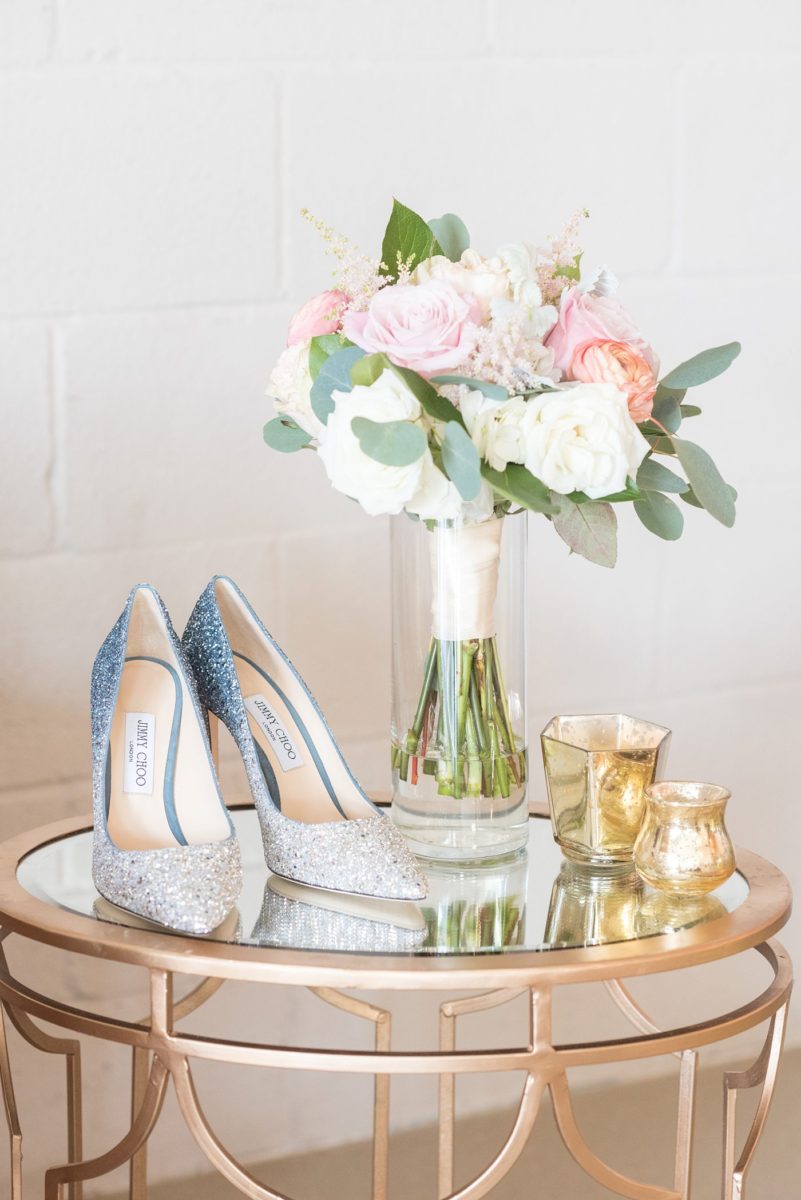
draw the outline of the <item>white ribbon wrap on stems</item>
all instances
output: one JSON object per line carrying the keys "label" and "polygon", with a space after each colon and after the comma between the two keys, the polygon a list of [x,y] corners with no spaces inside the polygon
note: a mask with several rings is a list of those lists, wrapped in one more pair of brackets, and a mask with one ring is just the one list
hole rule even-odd
{"label": "white ribbon wrap on stems", "polygon": [[432,603],[433,635],[440,640],[462,641],[495,637],[495,610],[503,519],[493,518],[485,522],[450,528],[437,526],[431,533],[430,552],[433,598]]}

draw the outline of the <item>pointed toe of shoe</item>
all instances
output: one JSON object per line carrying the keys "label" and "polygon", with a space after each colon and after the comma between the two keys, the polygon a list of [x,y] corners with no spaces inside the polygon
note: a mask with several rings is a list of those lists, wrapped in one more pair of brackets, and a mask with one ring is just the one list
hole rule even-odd
{"label": "pointed toe of shoe", "polygon": [[120,851],[108,842],[96,844],[93,863],[95,887],[106,899],[129,912],[175,931],[198,936],[208,934],[223,922],[235,905],[241,891],[242,873],[239,845],[233,836],[223,842],[144,851]]}
{"label": "pointed toe of shoe", "polygon": [[419,900],[427,894],[427,881],[403,837],[389,819],[382,815],[372,817],[315,825],[287,822],[274,828],[265,843],[268,866],[278,875],[317,887],[386,899]]}

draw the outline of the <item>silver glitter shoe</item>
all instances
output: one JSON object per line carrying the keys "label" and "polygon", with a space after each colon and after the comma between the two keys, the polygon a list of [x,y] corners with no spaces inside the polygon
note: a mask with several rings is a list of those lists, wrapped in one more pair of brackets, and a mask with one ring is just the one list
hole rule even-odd
{"label": "silver glitter shoe", "polygon": [[266,863],[274,874],[319,888],[398,900],[416,900],[425,896],[428,884],[400,832],[368,798],[348,767],[328,725],[306,685],[233,581],[220,575],[212,579],[195,606],[183,638],[183,646],[196,677],[202,703],[209,709],[212,727],[216,716],[229,728],[242,756],[261,826]]}
{"label": "silver glitter shoe", "polygon": [[194,934],[207,934],[222,922],[240,895],[242,872],[238,842],[219,790],[210,752],[207,730],[193,679],[163,603],[153,588],[143,583],[131,591],[125,609],[100,648],[93,667],[91,687],[94,834],[93,845],[93,880],[101,895],[120,908],[171,929]]}
{"label": "silver glitter shoe", "polygon": [[281,880],[273,874],[265,885],[262,908],[250,939],[260,945],[281,948],[358,953],[395,953],[415,950],[426,940],[427,928],[422,913],[413,903],[390,902],[314,889],[289,881]]}

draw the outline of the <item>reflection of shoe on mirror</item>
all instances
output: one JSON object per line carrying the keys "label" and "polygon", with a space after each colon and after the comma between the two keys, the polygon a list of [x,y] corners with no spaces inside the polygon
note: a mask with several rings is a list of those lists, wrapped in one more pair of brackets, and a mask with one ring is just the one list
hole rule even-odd
{"label": "reflection of shoe on mirror", "polygon": [[426,926],[421,911],[411,902],[385,902],[368,897],[352,896],[309,887],[272,875],[265,886],[262,908],[250,939],[264,946],[326,951],[390,953],[415,950],[426,938]]}
{"label": "reflection of shoe on mirror", "polygon": [[348,767],[330,729],[306,685],[234,583],[225,577],[215,577],[203,592],[189,620],[182,642],[198,682],[202,703],[229,728],[242,756],[260,822],[267,865],[273,873],[315,887],[394,900],[416,900],[425,896],[427,883],[406,843],[392,822],[370,801]]}
{"label": "reflection of shoe on mirror", "polygon": [[242,877],[238,842],[222,799],[211,757],[207,731],[189,669],[160,597],[148,584],[132,589],[126,607],[101,647],[93,667],[91,696],[94,824],[93,880],[102,897],[128,912],[177,931],[202,935],[219,926],[238,900]]}
{"label": "reflection of shoe on mirror", "polygon": [[[93,908],[94,914],[97,919],[105,922],[122,925],[132,928],[155,932],[163,932],[164,925],[136,915],[123,909],[100,896],[94,901]],[[238,909],[233,908],[218,926],[207,932],[192,935],[203,939],[229,943],[237,943],[241,941],[241,918]]]}

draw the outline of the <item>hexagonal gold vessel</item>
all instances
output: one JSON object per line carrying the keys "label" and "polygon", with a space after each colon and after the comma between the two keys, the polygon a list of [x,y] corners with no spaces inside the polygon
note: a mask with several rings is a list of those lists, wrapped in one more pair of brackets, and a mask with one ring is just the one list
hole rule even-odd
{"label": "hexagonal gold vessel", "polygon": [[620,863],[631,860],[635,841],[645,815],[645,789],[654,781],[665,762],[671,734],[668,728],[622,714],[555,716],[540,735],[554,836],[567,858],[597,865]]}

